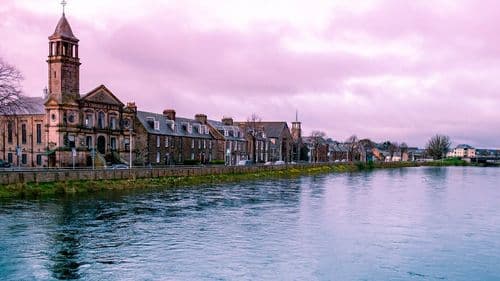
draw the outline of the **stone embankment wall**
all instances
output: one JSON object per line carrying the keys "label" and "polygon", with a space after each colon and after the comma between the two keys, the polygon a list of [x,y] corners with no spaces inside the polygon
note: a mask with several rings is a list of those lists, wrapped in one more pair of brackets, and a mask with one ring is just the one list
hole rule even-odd
{"label": "stone embankment wall", "polygon": [[88,180],[122,180],[146,178],[169,177],[199,176],[227,174],[255,173],[263,171],[272,171],[283,170],[293,168],[302,169],[317,166],[324,166],[329,164],[322,163],[312,164],[282,165],[276,166],[210,166],[188,167],[143,168],[139,168],[118,170],[56,170],[10,171],[0,172],[0,185],[28,183],[43,183]]}

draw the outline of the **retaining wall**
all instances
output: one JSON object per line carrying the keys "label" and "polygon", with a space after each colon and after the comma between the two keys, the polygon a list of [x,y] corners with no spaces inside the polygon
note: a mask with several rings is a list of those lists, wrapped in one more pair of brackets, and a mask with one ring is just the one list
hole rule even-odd
{"label": "retaining wall", "polygon": [[28,183],[34,182],[37,183],[45,183],[61,181],[94,180],[109,180],[149,178],[177,176],[175,177],[188,176],[197,176],[227,174],[252,173],[263,171],[282,170],[287,169],[292,167],[300,169],[308,167],[321,166],[330,165],[326,163],[315,163],[311,164],[305,164],[270,166],[210,166],[188,167],[143,168],[138,168],[119,170],[46,170],[20,171],[6,171],[0,172],[0,185]]}

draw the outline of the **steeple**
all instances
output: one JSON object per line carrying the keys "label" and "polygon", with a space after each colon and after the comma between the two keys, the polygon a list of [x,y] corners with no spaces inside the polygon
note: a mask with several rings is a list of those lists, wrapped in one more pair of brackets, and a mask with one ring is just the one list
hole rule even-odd
{"label": "steeple", "polygon": [[79,98],[79,68],[80,64],[78,52],[78,39],[73,33],[70,25],[65,15],[64,8],[66,1],[62,1],[63,13],[56,27],[54,32],[49,38],[49,53],[47,63],[48,63],[49,93],[49,98],[55,99],[60,103],[65,103],[73,101]]}
{"label": "steeple", "polygon": [[293,121],[292,124],[292,128],[291,132],[293,140],[295,141],[299,141],[301,138],[301,122],[299,122],[298,117],[298,110],[296,110],[295,119],[294,123]]}

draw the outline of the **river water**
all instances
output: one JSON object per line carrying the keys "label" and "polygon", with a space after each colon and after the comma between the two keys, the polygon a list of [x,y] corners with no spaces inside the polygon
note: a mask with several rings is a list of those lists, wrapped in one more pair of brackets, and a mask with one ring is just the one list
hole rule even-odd
{"label": "river water", "polygon": [[340,280],[500,280],[500,169],[465,167],[435,168],[421,167],[346,174],[335,174],[307,177],[191,187],[152,189],[63,198],[52,198],[29,201],[21,200],[5,200],[0,202],[0,280]]}

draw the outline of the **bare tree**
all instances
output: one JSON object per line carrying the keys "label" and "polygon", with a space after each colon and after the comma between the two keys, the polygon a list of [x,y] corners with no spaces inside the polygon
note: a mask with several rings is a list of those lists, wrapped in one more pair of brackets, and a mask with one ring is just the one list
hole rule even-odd
{"label": "bare tree", "polygon": [[14,115],[24,111],[28,109],[29,105],[28,99],[25,98],[22,94],[21,82],[23,79],[21,72],[15,67],[7,63],[0,58],[0,115]]}
{"label": "bare tree", "polygon": [[400,150],[399,145],[397,142],[390,142],[388,148],[390,154],[391,160],[392,161],[395,154]]}
{"label": "bare tree", "polygon": [[355,155],[354,154],[359,145],[358,141],[359,141],[356,135],[352,135],[345,141],[346,143],[349,155],[349,157],[348,161],[352,161],[355,157],[354,157]]}
{"label": "bare tree", "polygon": [[313,162],[318,162],[319,158],[319,148],[320,146],[323,142],[326,135],[325,133],[321,131],[316,130],[311,132],[311,144],[313,148],[314,152],[314,156],[312,153],[311,155],[313,158]]}
{"label": "bare tree", "polygon": [[445,157],[447,152],[449,151],[451,144],[450,138],[448,136],[436,134],[436,135],[431,138],[428,142],[426,146],[426,151],[429,156],[436,160],[441,159]]}
{"label": "bare tree", "polygon": [[255,113],[253,113],[248,119],[247,117],[247,121],[245,124],[245,129],[246,133],[250,136],[252,144],[252,160],[255,164],[257,161],[257,154],[256,150],[257,144],[257,139],[262,133],[262,129],[261,118]]}

